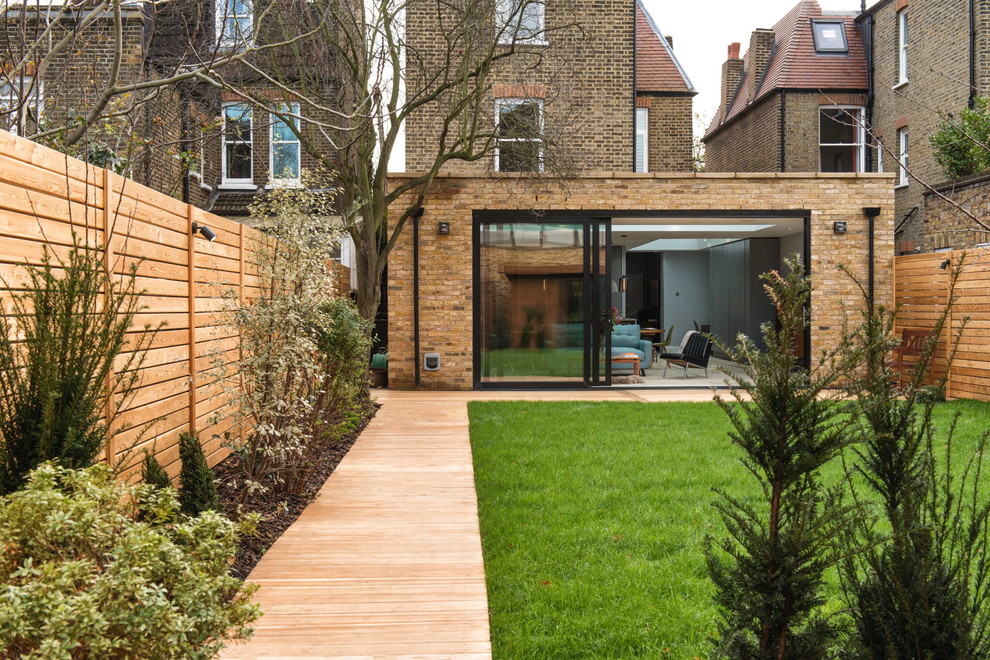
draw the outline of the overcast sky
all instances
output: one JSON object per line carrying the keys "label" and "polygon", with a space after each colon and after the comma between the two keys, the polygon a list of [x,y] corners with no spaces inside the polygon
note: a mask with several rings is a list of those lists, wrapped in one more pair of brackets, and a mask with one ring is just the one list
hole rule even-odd
{"label": "overcast sky", "polygon": [[[703,115],[706,125],[719,102],[721,67],[727,56],[727,46],[733,42],[741,42],[741,56],[747,49],[751,32],[758,28],[770,28],[792,8],[797,5],[798,0],[702,0],[698,2],[663,0],[642,0],[662,33],[673,37],[675,54],[699,94],[694,97],[694,112]],[[860,0],[817,0],[824,11],[837,10],[859,12]],[[867,5],[872,5],[875,0],[870,0]]]}

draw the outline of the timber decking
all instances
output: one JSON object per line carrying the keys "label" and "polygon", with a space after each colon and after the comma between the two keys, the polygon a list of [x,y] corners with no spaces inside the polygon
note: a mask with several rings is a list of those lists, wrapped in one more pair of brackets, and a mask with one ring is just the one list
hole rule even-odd
{"label": "timber decking", "polygon": [[467,402],[482,399],[657,401],[711,400],[710,390],[650,391],[611,390],[560,392],[376,392],[381,409],[328,480],[319,495],[268,552],[248,578],[261,586],[255,598],[265,613],[256,624],[255,638],[224,650],[223,658],[419,658],[486,659],[491,657],[486,590],[468,429]]}

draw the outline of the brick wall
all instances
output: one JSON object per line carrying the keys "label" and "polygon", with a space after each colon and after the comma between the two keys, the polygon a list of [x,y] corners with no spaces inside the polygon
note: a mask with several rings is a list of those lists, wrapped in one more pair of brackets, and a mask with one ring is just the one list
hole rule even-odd
{"label": "brick wall", "polygon": [[640,95],[637,99],[637,107],[649,107],[649,138],[648,152],[650,172],[687,172],[692,170],[692,96],[648,96]]}
{"label": "brick wall", "polygon": [[[939,194],[929,193],[925,194],[925,210],[921,242],[914,246],[921,252],[928,252],[941,248],[966,249],[981,244],[990,243],[990,231],[981,227],[963,212],[958,206],[985,222],[990,215],[990,174],[985,173],[981,175],[955,181],[936,188]],[[953,204],[939,195],[947,197]]]}
{"label": "brick wall", "polygon": [[[969,71],[968,58],[968,3],[963,0],[910,0],[907,4],[909,26],[908,83],[897,87],[897,26],[896,3],[888,3],[875,12],[875,95],[873,123],[890,151],[883,156],[884,171],[897,172],[897,124],[906,123],[908,129],[910,170],[929,184],[943,181],[945,176],[934,160],[928,138],[947,113],[959,113],[967,104]],[[977,2],[980,49],[978,87],[986,89],[990,52],[988,24],[990,3]],[[924,201],[924,187],[913,179],[908,186],[897,188],[895,195],[895,207],[899,224],[914,207],[921,207]],[[923,209],[919,208],[903,226],[897,237],[898,242],[910,241],[919,247],[927,244]]]}
{"label": "brick wall", "polygon": [[780,93],[773,93],[760,100],[745,113],[738,116],[705,140],[705,148],[706,170],[710,172],[731,172],[736,171],[759,172],[772,172],[780,170]]}
{"label": "brick wall", "polygon": [[[881,206],[875,233],[877,299],[889,303],[891,288],[890,254],[893,250],[893,200],[889,177],[865,174],[787,174],[745,175],[697,174],[636,174],[577,178],[560,185],[512,177],[441,177],[435,184],[422,219],[423,227],[434,227],[438,221],[450,222],[451,233],[443,236],[427,229],[420,232],[420,308],[421,352],[439,352],[444,359],[441,371],[421,373],[424,388],[467,389],[473,387],[473,210],[563,209],[599,210],[607,218],[610,210],[663,211],[710,210],[809,210],[811,221],[811,267],[815,288],[812,297],[812,352],[836,343],[845,313],[855,313],[857,290],[836,268],[845,263],[865,282],[867,275],[867,222],[862,207]],[[390,382],[393,387],[410,387],[414,384],[412,259],[411,228],[407,227],[389,262]],[[849,231],[843,235],[833,234],[832,222],[847,221]]]}
{"label": "brick wall", "polygon": [[[527,53],[497,68],[490,81],[495,85],[537,88],[544,99],[544,132],[548,139],[547,159],[555,169],[590,169],[631,171],[633,167],[633,123],[634,119],[633,52],[634,3],[630,0],[548,0],[545,4],[546,28],[550,32],[547,46],[529,45],[517,47]],[[410,2],[406,10],[409,51],[415,55],[406,59],[421,64],[410,68],[410,89],[416,89],[418,75],[439,65],[434,53],[441,52],[445,46],[432,1]],[[432,104],[413,114],[406,123],[406,169],[411,172],[425,170],[433,161],[440,128],[439,117],[444,105]],[[445,168],[446,173],[477,174],[491,170],[491,157],[475,162],[451,161]],[[488,95],[482,104],[482,113],[490,113],[487,125],[494,126],[494,95]]]}

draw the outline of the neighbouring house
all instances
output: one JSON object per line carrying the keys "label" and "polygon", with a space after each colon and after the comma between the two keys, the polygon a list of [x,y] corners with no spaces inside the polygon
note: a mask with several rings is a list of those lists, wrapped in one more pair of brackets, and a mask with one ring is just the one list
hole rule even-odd
{"label": "neighbouring house", "polygon": [[[517,0],[496,0],[495,21],[506,44],[514,40],[525,54],[493,72],[490,104],[493,147],[491,157],[475,161],[450,161],[444,171],[449,173],[522,172],[574,173],[588,170],[641,172],[690,171],[692,162],[692,97],[697,93],[674,54],[670,37],[664,37],[642,4],[633,0],[583,0],[521,3]],[[406,125],[406,170],[418,172],[432,163],[442,109],[435,105],[413,115]],[[407,10],[407,36],[415,53],[442,48],[441,28],[429,2],[410,3]]]}
{"label": "neighbouring house", "polygon": [[908,0],[882,0],[859,12],[823,12],[815,0],[802,0],[771,29],[754,30],[747,53],[740,58],[740,44],[731,44],[722,72],[722,95],[719,107],[704,138],[708,171],[828,172],[832,171],[885,172],[894,174],[897,254],[965,247],[990,242],[990,234],[948,205],[943,197],[953,197],[966,206],[975,182],[950,182],[936,161],[928,138],[944,120],[955,117],[990,87],[990,9],[979,3],[945,0],[912,3]]}
{"label": "neighbouring house", "polygon": [[[493,158],[448,165],[434,183],[423,209],[402,234],[389,262],[389,378],[391,387],[428,387],[445,389],[607,386],[619,380],[661,386],[684,380],[682,372],[663,378],[663,364],[653,360],[651,344],[670,334],[675,347],[688,330],[701,329],[731,341],[740,331],[757,338],[760,324],[774,321],[758,277],[793,254],[803,258],[816,282],[808,331],[800,348],[806,360],[839,338],[846,304],[855,305],[857,287],[836,269],[845,263],[880,300],[890,298],[889,254],[892,250],[892,195],[888,176],[854,171],[823,173],[712,174],[691,172],[691,85],[654,20],[637,1],[540,2],[516,22],[547,68],[498,70],[491,99]],[[437,132],[436,113],[423,112],[407,125],[406,165],[411,174],[394,174],[396,183],[429,164],[429,147]],[[408,38],[428,44],[437,34],[431,15],[412,12],[407,17]],[[502,26],[521,0],[498,0],[494,27]],[[569,176],[561,181],[543,173],[559,165]],[[566,62],[565,77],[552,67]],[[816,119],[820,94],[812,93]],[[612,330],[613,321],[629,327]],[[549,154],[562,146],[563,156]]]}

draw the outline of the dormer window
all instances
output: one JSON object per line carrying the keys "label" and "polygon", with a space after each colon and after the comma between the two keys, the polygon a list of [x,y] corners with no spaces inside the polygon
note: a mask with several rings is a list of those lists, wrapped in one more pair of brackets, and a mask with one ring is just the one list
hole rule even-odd
{"label": "dormer window", "polygon": [[845,26],[843,21],[829,20],[812,20],[812,26],[816,53],[848,53],[848,46],[845,33]]}

